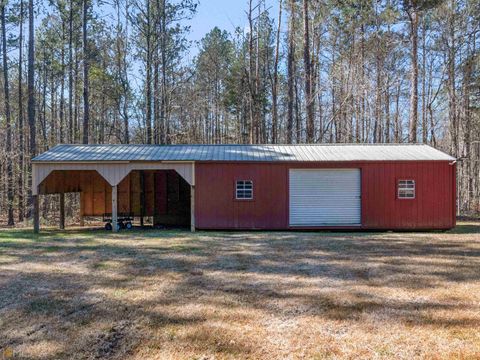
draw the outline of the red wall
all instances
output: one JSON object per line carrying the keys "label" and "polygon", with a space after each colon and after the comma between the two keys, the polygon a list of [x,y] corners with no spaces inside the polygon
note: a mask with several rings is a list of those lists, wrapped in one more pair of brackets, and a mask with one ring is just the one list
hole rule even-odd
{"label": "red wall", "polygon": [[[443,161],[423,161],[421,162],[362,162],[334,163],[196,163],[195,170],[196,195],[195,204],[196,228],[203,229],[289,229],[288,221],[289,217],[288,170],[295,168],[360,168],[362,175],[362,229],[447,229],[455,226],[455,166]],[[416,198],[412,200],[397,199],[396,193],[397,189],[396,184],[399,179],[412,179],[416,181]],[[254,180],[254,200],[235,200],[235,180]]]}

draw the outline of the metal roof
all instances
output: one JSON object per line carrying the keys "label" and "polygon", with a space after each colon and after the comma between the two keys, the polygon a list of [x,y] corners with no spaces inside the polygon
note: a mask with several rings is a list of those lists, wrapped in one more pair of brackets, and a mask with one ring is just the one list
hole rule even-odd
{"label": "metal roof", "polygon": [[444,161],[452,161],[456,159],[427,145],[391,144],[307,144],[285,145],[132,145],[71,145],[63,144],[58,145],[34,158],[33,162],[90,162],[137,161],[244,161],[279,162],[291,161],[296,162],[354,161],[425,161],[429,160]]}

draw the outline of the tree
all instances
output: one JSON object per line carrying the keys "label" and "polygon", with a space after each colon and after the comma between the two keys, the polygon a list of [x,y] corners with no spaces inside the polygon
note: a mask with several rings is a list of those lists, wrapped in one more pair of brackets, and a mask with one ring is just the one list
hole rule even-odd
{"label": "tree", "polygon": [[[28,92],[28,109],[27,109],[29,129],[29,147],[30,161],[36,156],[36,133],[35,110],[35,100],[34,77],[34,56],[35,52],[34,43],[34,9],[33,0],[29,0],[28,12],[29,16],[29,27],[28,50],[28,80],[27,78],[28,86],[27,90]],[[31,216],[32,194],[31,190],[32,186],[31,176],[29,176],[28,186],[29,192],[29,206],[28,215]],[[31,172],[31,164],[30,166],[30,174]]]}
{"label": "tree", "polygon": [[12,159],[12,139],[11,118],[10,101],[9,82],[8,69],[7,44],[6,27],[5,10],[6,2],[2,1],[0,4],[0,16],[2,35],[2,50],[3,68],[4,90],[5,115],[6,121],[6,143],[7,165],[7,187],[8,209],[8,226],[14,226],[13,201],[13,182]]}
{"label": "tree", "polygon": [[307,143],[313,142],[314,138],[314,103],[312,93],[311,80],[312,72],[311,68],[312,66],[310,58],[310,46],[309,23],[309,0],[303,0],[303,8],[304,30],[304,47],[303,52],[304,66],[305,88],[305,103],[307,119],[306,135],[306,139]]}
{"label": "tree", "polygon": [[210,143],[222,143],[228,133],[228,128],[229,124],[226,120],[226,109],[222,110],[223,105],[226,101],[227,89],[226,79],[230,72],[230,65],[232,61],[233,51],[233,45],[229,38],[229,34],[216,27],[201,40],[199,54],[196,60],[196,88],[198,92],[202,94],[201,113],[209,115],[205,118],[206,130],[206,141]]}
{"label": "tree", "polygon": [[70,0],[69,5],[69,12],[68,31],[69,35],[68,48],[68,85],[69,89],[68,98],[68,107],[69,109],[68,114],[69,118],[68,125],[69,130],[68,133],[68,141],[73,144],[74,140],[74,109],[73,111],[74,103],[73,95],[74,93],[74,70],[73,49],[74,43],[73,34],[74,12],[74,0]]}
{"label": "tree", "polygon": [[405,10],[409,18],[410,29],[409,33],[409,37],[411,45],[411,71],[410,110],[409,139],[410,142],[417,142],[418,110],[418,35],[418,23],[419,11],[416,0],[412,0],[410,1],[405,1],[404,4]]}
{"label": "tree", "polygon": [[295,73],[294,69],[295,55],[295,11],[294,0],[289,0],[289,14],[288,37],[287,71],[288,86],[287,103],[287,124],[286,137],[287,143],[291,144],[293,140],[293,136],[294,96],[294,82]]}
{"label": "tree", "polygon": [[83,66],[83,102],[84,106],[83,121],[83,143],[88,145],[89,141],[90,120],[89,99],[89,55],[88,32],[87,34],[88,25],[87,27],[88,18],[89,0],[83,0]]}
{"label": "tree", "polygon": [[278,77],[279,79],[278,72],[279,62],[280,58],[279,54],[281,30],[282,18],[282,0],[279,0],[278,20],[277,27],[276,37],[275,52],[272,87],[272,143],[277,143],[278,139]]}
{"label": "tree", "polygon": [[409,38],[411,46],[410,54],[411,62],[410,79],[411,83],[410,88],[410,111],[409,134],[409,142],[417,142],[418,112],[418,29],[419,19],[423,10],[424,11],[433,8],[438,4],[439,0],[404,0],[403,7],[408,17],[409,23]]}
{"label": "tree", "polygon": [[18,185],[18,221],[21,222],[24,220],[24,168],[25,163],[24,156],[24,119],[23,79],[23,33],[24,11],[24,4],[23,0],[20,0],[19,23],[19,39],[18,77],[18,134],[19,138],[18,143],[19,160]]}

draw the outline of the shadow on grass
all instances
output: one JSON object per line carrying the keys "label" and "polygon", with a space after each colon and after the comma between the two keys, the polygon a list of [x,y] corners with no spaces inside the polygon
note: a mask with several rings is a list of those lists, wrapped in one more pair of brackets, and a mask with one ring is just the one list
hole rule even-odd
{"label": "shadow on grass", "polygon": [[[209,321],[221,323],[227,321],[220,313],[226,309],[253,310],[283,318],[311,315],[326,320],[358,322],[370,314],[379,314],[379,319],[441,329],[451,327],[470,329],[480,327],[480,318],[473,315],[469,317],[459,312],[478,314],[480,306],[459,299],[446,301],[424,298],[416,300],[414,290],[426,291],[460,282],[478,283],[480,279],[480,248],[475,240],[449,237],[458,234],[477,234],[478,224],[465,223],[446,233],[384,233],[200,232],[152,230],[112,233],[101,230],[47,230],[37,236],[28,231],[0,231],[0,310],[2,325],[0,329],[0,347],[18,346],[52,338],[63,345],[63,350],[52,357],[66,359],[77,353],[94,358],[113,356],[133,349],[153,331],[158,331],[170,341],[176,340],[179,347],[192,346],[200,353],[212,351],[241,357],[249,353],[255,344],[242,343],[233,332],[214,332],[203,324]],[[384,292],[374,293],[378,288],[411,293],[411,299],[389,297]],[[443,312],[450,314],[460,313],[457,317],[443,317],[437,314]],[[188,334],[180,339],[175,332],[180,329]],[[89,329],[80,337],[78,329]],[[8,263],[1,263],[2,256],[8,257]]]}
{"label": "shadow on grass", "polygon": [[454,234],[466,234],[464,235],[471,234],[480,234],[480,221],[477,222],[459,223],[456,227],[452,229],[447,231],[447,233]]}

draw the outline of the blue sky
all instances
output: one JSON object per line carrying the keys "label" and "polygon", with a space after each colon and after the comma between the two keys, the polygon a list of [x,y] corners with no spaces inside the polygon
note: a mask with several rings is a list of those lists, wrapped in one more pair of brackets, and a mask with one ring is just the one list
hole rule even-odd
{"label": "blue sky", "polygon": [[[246,28],[248,22],[247,20],[248,0],[198,0],[197,12],[191,20],[187,22],[191,27],[191,31],[188,35],[188,39],[194,42],[198,42],[211,30],[216,26],[223,30],[227,30],[232,34],[236,27]],[[99,3],[94,1],[95,6],[100,14],[107,18],[114,18],[116,14],[110,1],[103,2]],[[265,0],[265,6],[272,18],[277,19],[278,15],[278,0]],[[42,10],[53,11],[45,0],[36,0],[37,7],[43,7]],[[196,56],[198,48],[194,43],[190,52],[190,57]],[[35,18],[36,26],[38,26],[44,17],[45,13]],[[286,15],[282,15],[282,22],[285,24]],[[252,0],[252,4],[256,5],[258,0]],[[16,28],[11,31],[17,32]]]}
{"label": "blue sky", "polygon": [[[216,26],[223,30],[233,32],[236,27],[246,27],[247,23],[247,17],[246,12],[248,9],[248,0],[200,0],[195,17],[190,21],[191,31],[188,38],[193,41],[200,41],[212,28]],[[267,9],[272,17],[277,18],[278,10],[278,0],[265,0]],[[254,0],[253,3],[257,2]]]}
{"label": "blue sky", "polygon": [[[221,29],[233,33],[236,27],[247,28],[248,20],[247,21],[248,0],[199,0],[197,11],[193,18],[185,23],[191,26],[191,30],[187,38],[193,42],[189,52],[184,59],[187,62],[192,60],[198,53],[198,46],[196,42],[200,41],[206,34],[216,26]],[[116,15],[113,7],[110,1],[99,2],[95,0],[94,4],[96,11],[100,16],[114,21]],[[35,17],[35,25],[37,28],[47,14],[54,11],[46,0],[36,0],[35,5],[42,10],[40,14]],[[277,20],[278,14],[278,0],[265,0],[265,7],[269,12],[271,17]],[[136,82],[140,80],[139,71],[141,64],[134,63],[131,70],[133,77],[130,81]],[[16,26],[7,30],[12,34],[17,34],[18,29]],[[9,55],[11,59],[17,57],[17,51],[15,48]],[[285,27],[285,21],[286,17],[285,12],[282,16],[282,23]],[[258,3],[258,0],[251,0],[254,5]],[[27,25],[25,22],[24,31]],[[133,87],[141,86],[138,84]],[[178,0],[171,0],[174,2]]]}

